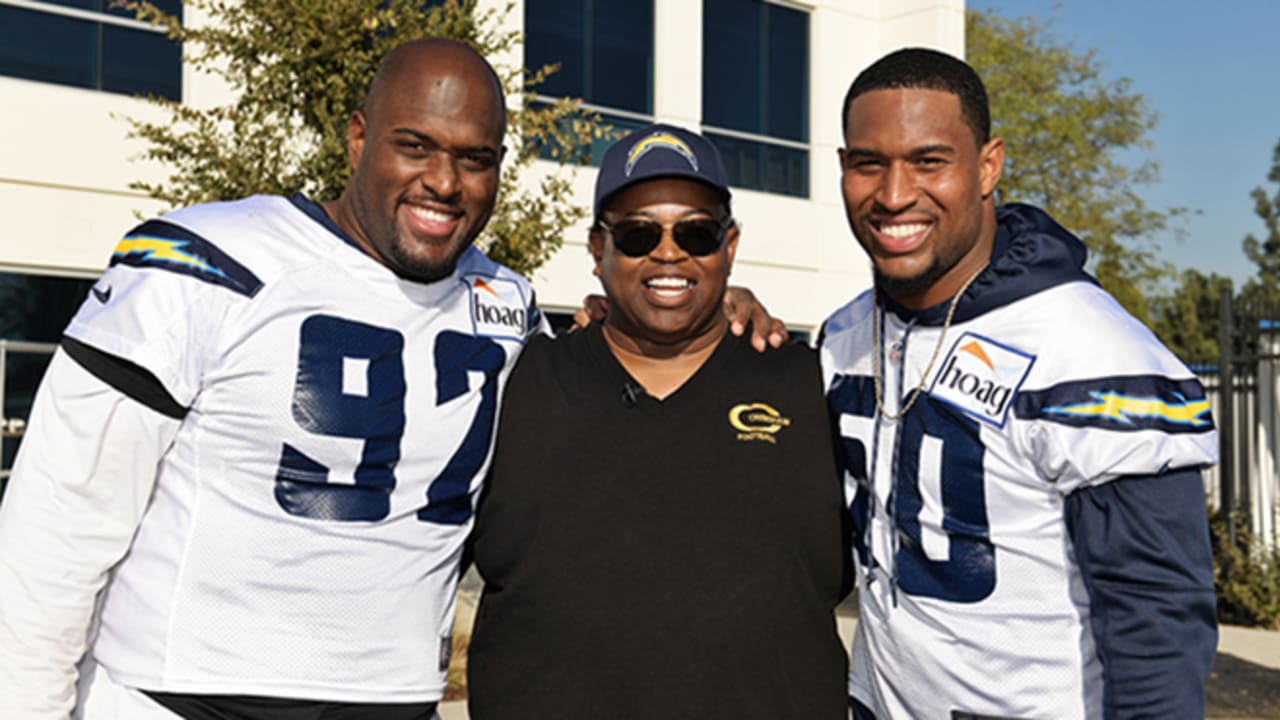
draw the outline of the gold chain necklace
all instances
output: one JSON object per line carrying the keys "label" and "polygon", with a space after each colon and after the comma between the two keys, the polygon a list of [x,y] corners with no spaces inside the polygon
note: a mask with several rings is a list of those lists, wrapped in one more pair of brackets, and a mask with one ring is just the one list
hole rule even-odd
{"label": "gold chain necklace", "polygon": [[[873,285],[872,329],[873,333],[873,373],[876,405],[881,417],[891,421],[898,421],[910,410],[922,392],[936,362],[960,299],[970,286],[987,266],[985,262],[981,267],[968,278],[951,300],[939,337],[932,354],[919,382],[902,408],[896,413],[891,413],[885,408],[882,381],[882,363],[883,345],[879,325],[880,310],[878,300],[878,288]],[[901,361],[906,363],[906,355],[904,351]]]}

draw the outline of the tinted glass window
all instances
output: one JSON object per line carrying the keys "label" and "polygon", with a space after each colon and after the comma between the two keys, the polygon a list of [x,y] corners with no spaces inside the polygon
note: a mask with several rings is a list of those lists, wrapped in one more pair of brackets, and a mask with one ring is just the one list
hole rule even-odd
{"label": "tinted glass window", "polygon": [[[808,13],[758,0],[704,0],[703,53],[703,125],[723,156],[731,185],[802,197],[808,197],[808,149],[794,144],[808,142]],[[719,133],[715,130],[737,131],[749,137]]]}
{"label": "tinted glass window", "polygon": [[705,0],[703,35],[703,122],[718,127],[803,142],[808,140],[808,14],[801,11],[756,0]]}
{"label": "tinted glass window", "polygon": [[181,98],[181,50],[179,45],[169,40],[166,36],[135,29],[104,24],[102,31],[101,90],[126,94],[152,94],[172,99]]}
{"label": "tinted glass window", "polygon": [[762,84],[758,80],[764,54],[760,44],[760,0],[704,0],[703,55],[703,120],[705,124],[748,132],[762,133],[764,129],[759,121],[761,113]]}
{"label": "tinted glass window", "polygon": [[765,4],[766,26],[765,41],[769,56],[764,65],[765,73],[764,83],[768,96],[765,100],[764,134],[802,142],[808,140],[808,15],[800,11],[775,5]]}
{"label": "tinted glass window", "polygon": [[704,131],[705,135],[715,144],[720,153],[731,185],[738,187],[801,197],[808,197],[808,150],[719,134],[712,131]]}
{"label": "tinted glass window", "polygon": [[578,97],[591,104],[645,114],[652,113],[653,13],[652,2],[604,0],[525,0],[526,65],[532,69],[547,64],[559,64],[561,68],[538,89],[542,95]]}
{"label": "tinted glass window", "polygon": [[11,6],[0,6],[0,73],[18,78],[91,88],[97,83],[95,66],[98,47],[97,23],[64,17]]}
{"label": "tinted glass window", "polygon": [[525,65],[532,70],[547,65],[560,64],[560,69],[548,78],[538,90],[544,95],[581,97],[585,94],[586,56],[584,39],[586,35],[583,0],[529,0],[525,6]]}
{"label": "tinted glass window", "polygon": [[[649,121],[641,121],[604,113],[598,113],[600,124],[608,128],[602,137],[593,137],[588,147],[562,148],[556,150],[547,144],[538,145],[538,153],[541,158],[558,162],[562,160],[599,167],[604,152],[615,140],[632,131],[648,125]],[[570,118],[565,122],[571,122]]]}
{"label": "tinted glass window", "polygon": [[[0,272],[0,340],[23,343],[57,343],[65,327],[87,294],[93,281],[87,280],[25,275]],[[0,409],[0,420],[28,419],[35,391],[51,356],[43,350],[34,350],[20,345],[18,349],[8,345],[3,351],[3,372],[0,376],[3,399]],[[0,424],[0,490],[3,485],[3,472],[10,468],[21,437],[13,431],[14,425]]]}
{"label": "tinted glass window", "polygon": [[[134,18],[131,12],[110,6],[111,0],[48,0],[22,8],[0,4],[0,74],[27,79],[127,94],[153,94],[175,100],[181,100],[181,47],[159,32],[120,24],[114,20],[119,17]],[[167,12],[181,16],[181,0],[165,0],[156,4]],[[91,17],[63,14],[62,8],[91,13]]]}

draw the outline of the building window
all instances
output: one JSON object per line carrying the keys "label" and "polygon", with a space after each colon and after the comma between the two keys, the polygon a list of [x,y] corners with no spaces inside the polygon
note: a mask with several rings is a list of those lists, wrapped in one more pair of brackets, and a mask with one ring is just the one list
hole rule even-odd
{"label": "building window", "polygon": [[87,294],[93,281],[89,280],[0,272],[0,495],[19,444],[25,422],[29,415],[36,388],[65,327]]}
{"label": "building window", "polygon": [[801,197],[808,197],[809,128],[809,17],[807,12],[761,0],[703,0],[703,130],[720,151],[733,186]]}
{"label": "building window", "polygon": [[[561,97],[582,98],[586,109],[597,112],[605,122],[621,133],[642,127],[652,122],[653,102],[653,1],[581,0],[525,0],[525,66],[531,69],[557,64],[561,67],[537,89],[541,98],[548,101]],[[607,138],[596,141],[587,153],[593,165],[598,165],[602,151],[613,141]],[[543,157],[550,157],[549,148],[542,148]]]}
{"label": "building window", "polygon": [[[139,21],[127,10],[112,6],[112,0],[0,0],[0,75],[124,94],[150,94],[176,101],[181,101],[182,58],[180,45],[166,37],[163,31]],[[162,11],[181,18],[181,0],[152,0]]]}

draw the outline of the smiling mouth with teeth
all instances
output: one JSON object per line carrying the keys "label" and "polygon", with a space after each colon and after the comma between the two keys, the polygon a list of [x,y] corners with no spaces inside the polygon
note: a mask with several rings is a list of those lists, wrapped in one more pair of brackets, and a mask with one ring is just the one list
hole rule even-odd
{"label": "smiling mouth with teeth", "polygon": [[689,279],[673,277],[660,277],[646,280],[644,284],[647,288],[660,291],[682,291],[691,288],[695,283]]}
{"label": "smiling mouth with teeth", "polygon": [[438,222],[442,223],[454,220],[457,216],[454,214],[413,205],[407,205],[408,211],[425,220],[432,222]]}
{"label": "smiling mouth with teeth", "polygon": [[882,224],[878,226],[879,231],[885,235],[896,238],[905,238],[923,231],[929,226],[924,223],[904,223],[900,224]]}

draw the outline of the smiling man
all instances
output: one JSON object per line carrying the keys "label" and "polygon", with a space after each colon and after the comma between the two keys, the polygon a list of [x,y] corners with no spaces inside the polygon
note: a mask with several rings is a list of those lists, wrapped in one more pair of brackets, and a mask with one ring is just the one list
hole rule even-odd
{"label": "smiling man", "polygon": [[855,79],[843,105],[842,192],[850,227],[873,264],[875,286],[827,319],[821,351],[829,402],[840,427],[855,540],[860,616],[851,656],[850,692],[856,718],[1201,718],[1216,638],[1213,574],[1200,469],[1216,461],[1217,441],[1204,392],[1194,375],[1084,272],[1085,246],[1041,211],[1025,205],[994,205],[1006,148],[990,131],[986,93],[976,72],[959,60],[931,50],[907,49],[883,57]]}
{"label": "smiling man", "polygon": [[[170,718],[317,718],[427,720],[444,690],[459,558],[470,525],[473,496],[486,468],[501,385],[526,339],[544,327],[525,279],[491,261],[472,245],[495,205],[506,111],[500,82],[486,61],[466,45],[434,38],[406,43],[389,53],[348,130],[351,179],[340,199],[325,202],[264,196],[179,209],[130,231],[70,326],[40,389],[0,514],[0,718],[66,720],[76,702],[77,661],[84,653],[79,711],[86,720]],[[96,636],[87,636],[96,601],[101,613]]]}
{"label": "smiling man", "polygon": [[596,221],[588,243],[610,306],[605,322],[557,339],[531,342],[508,384],[493,467],[477,515],[473,557],[485,583],[468,658],[470,712],[473,719],[845,718],[845,656],[836,634],[832,610],[848,589],[847,529],[815,353],[797,344],[757,354],[745,340],[730,335],[720,306],[739,241],[720,157],[707,139],[678,127],[656,125],[636,131],[608,148],[596,185]]}

